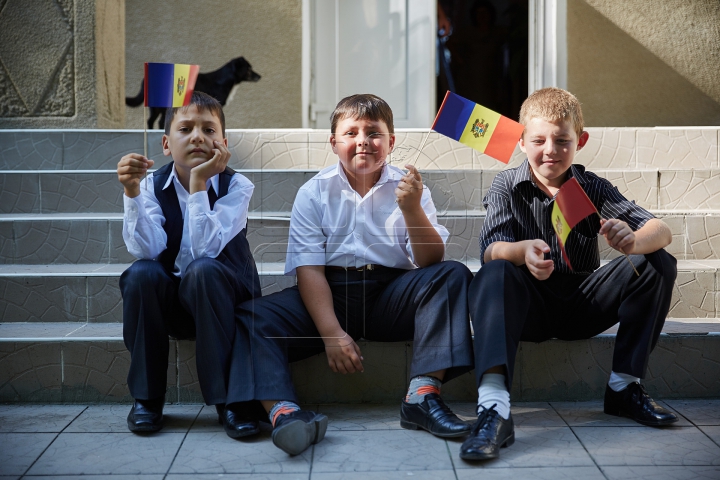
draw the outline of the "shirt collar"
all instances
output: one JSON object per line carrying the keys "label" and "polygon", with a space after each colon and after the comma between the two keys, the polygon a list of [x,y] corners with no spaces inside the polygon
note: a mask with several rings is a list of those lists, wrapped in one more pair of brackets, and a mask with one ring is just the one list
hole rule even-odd
{"label": "shirt collar", "polygon": [[[339,161],[334,168],[329,168],[328,171],[320,175],[320,178],[329,178],[334,176],[338,176],[347,186],[349,188],[351,188],[345,172]],[[390,178],[391,174],[389,165],[385,164],[382,169],[381,174],[379,179],[373,187],[373,188],[378,187],[386,183]],[[392,179],[395,180],[397,175],[393,175],[397,172],[392,171]],[[400,177],[396,178],[399,179]]]}
{"label": "shirt collar", "polygon": [[[173,163],[173,167],[170,174],[166,182],[162,188],[162,190],[166,190],[175,179],[179,185],[181,184],[177,176],[176,167]],[[209,179],[209,183],[213,188],[217,196],[219,190],[219,175],[215,175]],[[206,182],[206,190],[209,186]]]}
{"label": "shirt collar", "polygon": [[[520,184],[526,182],[530,182],[534,184],[534,181],[531,173],[528,159],[526,158],[522,165],[517,170],[513,179],[512,188],[515,189]],[[581,165],[573,164],[570,166],[568,178],[576,178],[581,185],[585,185],[588,181],[585,175],[585,168]]]}

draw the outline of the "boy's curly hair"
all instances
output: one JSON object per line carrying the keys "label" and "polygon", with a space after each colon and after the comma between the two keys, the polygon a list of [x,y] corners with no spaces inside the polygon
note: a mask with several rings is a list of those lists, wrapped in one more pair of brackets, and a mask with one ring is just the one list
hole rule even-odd
{"label": "boy's curly hair", "polygon": [[206,93],[194,91],[192,94],[190,102],[187,106],[177,107],[171,107],[166,110],[165,121],[164,126],[165,134],[169,135],[173,119],[177,111],[187,108],[192,105],[195,105],[198,111],[202,113],[207,110],[219,119],[221,124],[223,138],[226,138],[225,129],[225,118],[222,106],[216,99]]}
{"label": "boy's curly hair", "polygon": [[574,130],[579,137],[584,129],[584,122],[580,103],[576,97],[568,91],[559,88],[551,87],[540,89],[535,91],[523,102],[520,112],[519,120],[522,125],[526,126],[532,118],[540,118],[547,121],[555,122],[560,120],[569,121],[572,125]]}
{"label": "boy's curly hair", "polygon": [[343,98],[337,105],[331,116],[331,133],[335,133],[337,125],[341,120],[349,117],[359,119],[368,119],[374,121],[383,121],[389,129],[389,133],[394,134],[393,114],[391,108],[384,100],[377,96],[372,94],[357,94]]}

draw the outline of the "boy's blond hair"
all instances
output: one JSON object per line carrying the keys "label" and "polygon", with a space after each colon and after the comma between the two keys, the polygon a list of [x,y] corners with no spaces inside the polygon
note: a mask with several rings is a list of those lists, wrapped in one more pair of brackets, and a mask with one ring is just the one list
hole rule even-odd
{"label": "boy's blond hair", "polygon": [[342,120],[349,117],[359,119],[368,119],[374,121],[381,121],[385,123],[390,133],[394,135],[393,114],[391,108],[382,98],[372,94],[357,94],[342,98],[331,115],[331,133],[334,134],[338,123]]}
{"label": "boy's blond hair", "polygon": [[565,90],[553,87],[549,87],[537,90],[530,95],[523,103],[521,107],[519,120],[522,125],[526,126],[532,118],[539,118],[544,120],[553,122],[560,121],[569,121],[579,138],[584,129],[584,122],[580,103],[574,95]]}

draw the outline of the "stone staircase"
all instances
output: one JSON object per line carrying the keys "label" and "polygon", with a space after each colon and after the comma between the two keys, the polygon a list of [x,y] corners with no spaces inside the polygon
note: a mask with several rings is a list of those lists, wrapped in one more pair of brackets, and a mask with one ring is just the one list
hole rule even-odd
{"label": "stone staircase", "polygon": [[[118,285],[120,273],[133,261],[122,241],[122,191],[114,169],[123,153],[144,151],[142,130],[5,130],[0,132],[0,402],[128,402],[129,396],[125,382],[130,357],[122,342],[122,308]],[[651,361],[646,386],[657,397],[720,397],[720,128],[589,128],[591,139],[576,161],[612,181],[620,191],[667,222],[674,234],[669,251],[678,258],[679,273],[668,321]],[[255,183],[247,234],[259,268],[264,295],[294,284],[294,278],[282,275],[291,206],[297,189],[320,169],[336,162],[327,144],[328,132],[315,130],[229,130],[231,165]],[[482,199],[502,164],[433,132],[416,163],[433,195],[441,221],[451,232],[446,257],[466,263],[473,272],[479,268],[478,233],[484,219]],[[613,329],[588,341],[522,344],[513,391],[515,401],[600,399],[610,367],[614,339]],[[302,400],[311,403],[395,402],[405,391],[412,343],[362,343],[366,374],[345,376],[331,374],[323,355],[293,365],[293,375]],[[194,362],[194,341],[171,341],[167,400],[171,402],[202,402]],[[425,130],[400,130],[391,163],[401,166],[414,159]],[[476,397],[473,374],[468,374],[443,388],[448,399],[471,401]],[[167,162],[159,147],[161,132],[149,132],[149,154],[158,167]],[[604,260],[617,254],[600,242]],[[518,148],[510,165],[518,165],[524,157]]]}

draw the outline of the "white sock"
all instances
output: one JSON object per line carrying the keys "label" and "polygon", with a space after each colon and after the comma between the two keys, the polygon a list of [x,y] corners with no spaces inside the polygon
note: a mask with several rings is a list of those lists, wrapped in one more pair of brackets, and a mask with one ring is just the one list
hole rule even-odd
{"label": "white sock", "polygon": [[612,370],[608,384],[613,391],[618,392],[623,390],[631,383],[636,382],[640,383],[640,379],[637,377],[622,373],[617,373]]}
{"label": "white sock", "polygon": [[482,378],[478,391],[478,412],[481,406],[488,409],[495,405],[495,409],[504,419],[508,419],[510,414],[510,396],[505,384],[505,376],[501,374],[495,374],[485,373]]}

